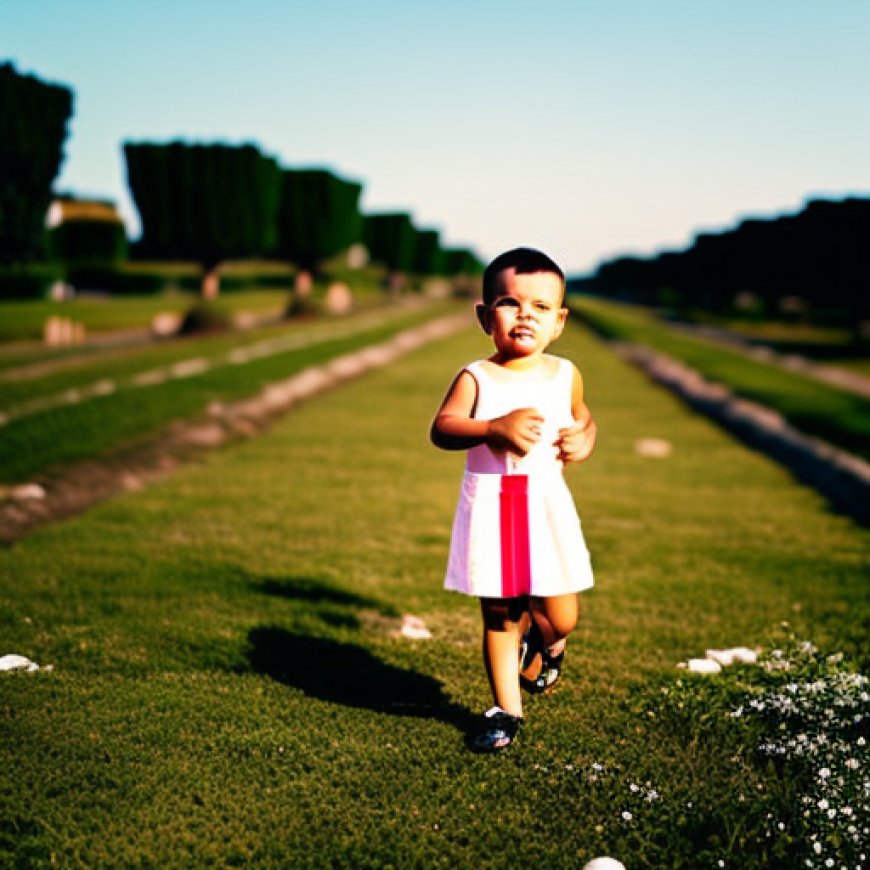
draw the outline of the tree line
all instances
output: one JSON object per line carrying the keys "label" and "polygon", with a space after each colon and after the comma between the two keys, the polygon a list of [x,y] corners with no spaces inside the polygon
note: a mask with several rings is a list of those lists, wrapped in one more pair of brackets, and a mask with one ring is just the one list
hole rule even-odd
{"label": "tree line", "polygon": [[[287,168],[252,144],[200,144],[175,141],[167,143],[125,142],[123,148],[128,186],[141,220],[142,237],[136,247],[136,256],[158,260],[192,260],[202,265],[205,282],[213,281],[219,264],[229,259],[268,257],[287,261],[306,271],[316,271],[323,262],[359,243],[365,246],[370,257],[395,273],[452,276],[480,272],[481,264],[471,249],[443,247],[438,229],[416,227],[410,214],[403,212],[364,214],[359,207],[363,184],[341,177],[326,168]],[[76,217],[45,233],[45,213],[53,196],[52,187],[62,162],[68,124],[73,112],[73,93],[67,86],[45,83],[30,75],[20,75],[9,63],[0,65],[0,264],[30,263],[51,255],[64,260],[115,261],[126,253],[126,235],[122,223]]]}
{"label": "tree line", "polygon": [[650,257],[624,256],[602,263],[591,277],[579,283],[577,287],[608,296],[684,311],[698,310],[719,313],[741,311],[766,316],[800,316],[818,322],[828,322],[858,326],[870,319],[870,198],[848,197],[841,200],[810,200],[798,213],[766,219],[748,219],[723,232],[698,234],[686,250],[663,252]]}

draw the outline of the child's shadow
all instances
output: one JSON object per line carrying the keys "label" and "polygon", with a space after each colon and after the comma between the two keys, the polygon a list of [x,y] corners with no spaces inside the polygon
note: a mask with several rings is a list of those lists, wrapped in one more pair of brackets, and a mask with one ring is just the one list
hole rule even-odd
{"label": "child's shadow", "polygon": [[444,695],[440,683],[430,677],[383,662],[361,647],[317,637],[295,634],[279,627],[258,627],[249,632],[249,660],[253,669],[279,682],[299,689],[311,697],[348,706],[367,709],[392,715],[439,719],[467,731],[470,713],[465,708],[452,702]]}

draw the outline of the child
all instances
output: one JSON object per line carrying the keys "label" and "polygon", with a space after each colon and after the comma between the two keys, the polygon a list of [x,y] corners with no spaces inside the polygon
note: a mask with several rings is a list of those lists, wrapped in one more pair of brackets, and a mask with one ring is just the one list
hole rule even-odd
{"label": "child", "polygon": [[593,586],[592,572],[577,513],[562,474],[563,463],[584,461],[593,450],[596,428],[584,403],[582,379],[574,364],[544,352],[562,332],[568,312],[563,306],[565,283],[563,271],[546,254],[530,248],[518,248],[500,255],[484,270],[482,302],[475,307],[479,323],[494,343],[494,355],[466,366],[453,381],[431,427],[431,440],[442,449],[467,451],[465,472],[454,522],[445,588],[480,597],[483,626],[483,657],[495,704],[485,715],[483,728],[471,743],[479,751],[497,751],[511,745],[523,721],[520,685],[532,692],[546,691],[560,676],[567,634],[576,626],[579,611],[578,592]]}

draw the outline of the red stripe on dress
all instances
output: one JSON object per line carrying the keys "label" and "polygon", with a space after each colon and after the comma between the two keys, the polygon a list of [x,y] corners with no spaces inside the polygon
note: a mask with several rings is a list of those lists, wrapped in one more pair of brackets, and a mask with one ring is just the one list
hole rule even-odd
{"label": "red stripe on dress", "polygon": [[501,561],[502,569],[502,596],[507,598],[530,594],[531,568],[529,530],[528,495],[528,475],[502,475],[501,480],[500,506]]}

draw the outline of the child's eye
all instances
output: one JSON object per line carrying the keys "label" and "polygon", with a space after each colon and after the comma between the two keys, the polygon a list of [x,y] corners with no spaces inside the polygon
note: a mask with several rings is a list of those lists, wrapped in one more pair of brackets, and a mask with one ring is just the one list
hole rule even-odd
{"label": "child's eye", "polygon": [[493,308],[519,308],[519,301],[510,297],[503,297],[493,302]]}

